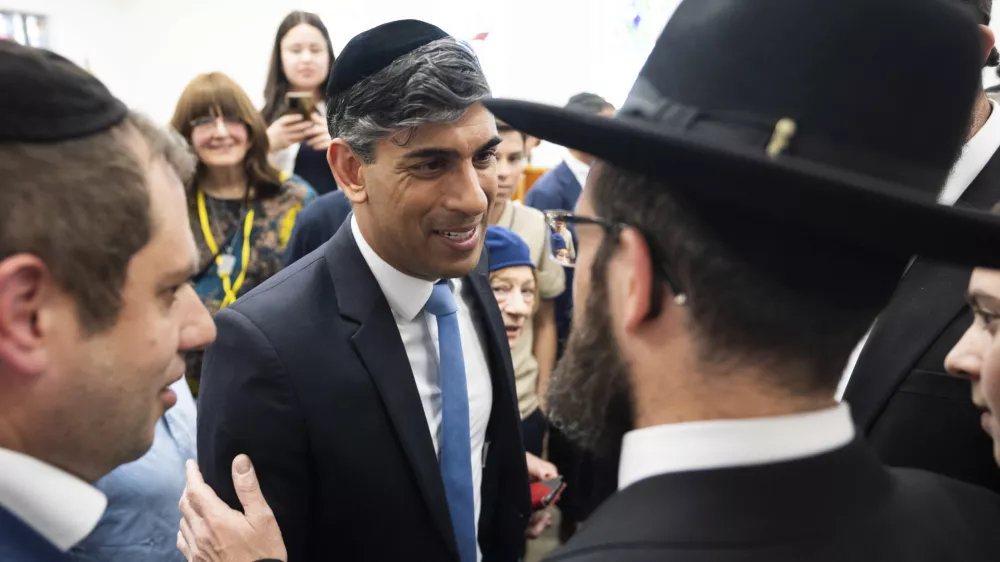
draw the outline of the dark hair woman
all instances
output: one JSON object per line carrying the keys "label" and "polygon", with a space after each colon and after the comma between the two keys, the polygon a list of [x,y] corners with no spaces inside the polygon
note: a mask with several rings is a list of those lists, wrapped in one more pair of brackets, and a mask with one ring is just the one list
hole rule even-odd
{"label": "dark hair woman", "polygon": [[295,11],[286,16],[280,25],[275,38],[265,90],[265,106],[262,113],[268,128],[272,161],[283,171],[301,176],[321,194],[338,189],[326,159],[326,151],[331,141],[325,119],[326,107],[324,95],[326,81],[335,59],[327,29],[318,16],[310,12]]}
{"label": "dark hair woman", "polygon": [[[197,158],[197,167],[192,181],[188,183],[189,219],[202,261],[201,274],[195,279],[195,290],[212,314],[225,307],[281,269],[283,253],[298,212],[316,194],[308,184],[273,167],[268,160],[269,144],[264,122],[247,95],[233,80],[221,73],[208,73],[197,77],[185,88],[177,104],[171,124],[190,144]],[[198,352],[188,354],[187,375],[193,391],[197,393],[202,354]]]}

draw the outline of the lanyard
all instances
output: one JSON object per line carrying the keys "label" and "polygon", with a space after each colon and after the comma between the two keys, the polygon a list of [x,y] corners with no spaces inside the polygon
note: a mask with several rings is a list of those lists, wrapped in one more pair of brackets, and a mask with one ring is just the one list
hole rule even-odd
{"label": "lanyard", "polygon": [[241,255],[241,269],[234,284],[231,280],[231,274],[235,259],[231,254],[220,255],[218,246],[211,232],[206,205],[204,192],[199,188],[197,194],[197,202],[200,222],[204,237],[210,250],[215,257],[218,276],[222,282],[225,296],[220,308],[224,308],[235,302],[237,293],[244,282],[248,267],[250,255],[250,236],[252,229],[254,217],[254,211],[251,207],[244,220],[243,233],[243,243]]}

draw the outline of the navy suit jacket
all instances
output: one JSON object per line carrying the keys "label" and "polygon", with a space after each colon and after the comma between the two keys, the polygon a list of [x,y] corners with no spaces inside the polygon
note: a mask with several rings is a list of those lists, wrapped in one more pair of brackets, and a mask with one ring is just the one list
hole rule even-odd
{"label": "navy suit jacket", "polygon": [[290,239],[283,258],[286,267],[308,254],[329,240],[346,220],[352,211],[352,205],[343,191],[337,190],[322,195],[306,206],[299,213]]}
{"label": "navy suit jacket", "polygon": [[[73,562],[73,557],[61,551],[36,531],[7,510],[0,506],[0,562]],[[66,507],[72,510],[72,505]]]}
{"label": "navy suit jacket", "polygon": [[526,204],[542,211],[551,210],[566,210],[573,211],[582,192],[582,187],[566,163],[563,162],[539,178],[527,193],[525,199]]}
{"label": "navy suit jacket", "polygon": [[[440,470],[409,360],[389,305],[358,247],[351,228],[343,227],[322,247],[275,275],[215,316],[219,337],[206,352],[198,405],[198,452],[205,481],[235,509],[241,508],[232,483],[231,464],[236,453],[247,453],[253,461],[264,493],[284,534],[290,562],[337,559],[344,560],[458,562],[458,556]],[[469,274],[464,281],[480,318],[493,387],[493,404],[487,428],[479,524],[479,540],[484,562],[510,562],[518,559],[530,510],[530,498],[511,357],[500,312],[487,278],[480,270]]]}

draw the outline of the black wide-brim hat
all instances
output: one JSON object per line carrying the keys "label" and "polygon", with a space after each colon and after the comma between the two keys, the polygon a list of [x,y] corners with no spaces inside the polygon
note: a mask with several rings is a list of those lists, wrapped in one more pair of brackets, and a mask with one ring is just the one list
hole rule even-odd
{"label": "black wide-brim hat", "polygon": [[613,119],[528,102],[496,99],[484,103],[498,118],[529,134],[589,154],[620,167],[665,180],[661,183],[705,209],[719,209],[721,215],[778,224],[790,239],[803,235],[904,260],[913,254],[962,265],[1000,267],[1000,218],[985,212],[941,205],[935,201],[967,136],[985,54],[977,26],[960,10],[938,0],[686,0],[679,6],[654,47],[624,106]]}

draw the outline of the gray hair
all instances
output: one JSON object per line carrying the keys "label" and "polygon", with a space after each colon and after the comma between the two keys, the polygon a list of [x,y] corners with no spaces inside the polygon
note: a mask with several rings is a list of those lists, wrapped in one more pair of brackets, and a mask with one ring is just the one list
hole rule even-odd
{"label": "gray hair", "polygon": [[[365,163],[373,163],[375,145],[381,140],[404,130],[412,131],[417,126],[430,123],[451,123],[457,121],[469,107],[490,95],[490,89],[476,56],[469,47],[453,38],[448,37],[427,44],[397,59],[387,67],[364,79],[345,92],[328,100],[328,121],[331,137],[343,139]],[[407,142],[409,134],[397,141],[402,145]]]}

